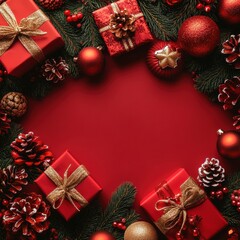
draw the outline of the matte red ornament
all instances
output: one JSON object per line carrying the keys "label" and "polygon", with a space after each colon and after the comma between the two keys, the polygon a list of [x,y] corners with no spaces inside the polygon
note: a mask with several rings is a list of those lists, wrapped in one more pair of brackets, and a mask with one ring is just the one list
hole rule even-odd
{"label": "matte red ornament", "polygon": [[102,72],[104,65],[104,57],[101,51],[94,47],[87,47],[83,49],[82,49],[79,53],[77,62],[81,71],[86,75],[89,76],[94,76],[99,74]]}
{"label": "matte red ornament", "polygon": [[223,21],[229,24],[240,24],[240,1],[236,0],[223,0],[219,1],[219,11],[218,9],[219,16]]}
{"label": "matte red ornament", "polygon": [[179,73],[181,72],[183,64],[182,57],[182,56],[179,45],[177,43],[170,41],[169,42],[165,41],[159,41],[153,44],[153,45],[148,52],[147,57],[147,63],[151,71],[158,77],[167,78],[171,78],[175,76]]}
{"label": "matte red ornament", "polygon": [[90,239],[88,240],[116,240],[115,237],[112,236],[109,232],[105,231],[99,231],[95,233],[90,237]]}
{"label": "matte red ornament", "polygon": [[187,53],[193,56],[198,57],[203,57],[211,53],[215,48],[220,41],[220,32],[219,28],[215,22],[210,18],[205,16],[203,16],[197,15],[199,16],[194,16],[189,18],[183,22],[182,26],[180,28],[178,35],[178,41],[181,48]]}
{"label": "matte red ornament", "polygon": [[238,132],[234,131],[228,131],[224,132],[221,130],[218,131],[219,136],[217,142],[217,148],[218,152],[222,157],[230,159],[236,159],[240,158],[240,135]]}

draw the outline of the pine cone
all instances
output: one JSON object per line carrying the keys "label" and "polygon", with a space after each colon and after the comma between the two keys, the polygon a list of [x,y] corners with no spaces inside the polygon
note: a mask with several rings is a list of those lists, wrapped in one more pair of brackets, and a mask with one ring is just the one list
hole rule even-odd
{"label": "pine cone", "polygon": [[3,224],[7,232],[7,233],[19,235],[20,236],[14,239],[30,239],[34,240],[37,239],[37,233],[41,233],[45,231],[49,228],[50,222],[49,224],[48,218],[50,214],[50,207],[42,200],[42,196],[35,193],[32,193],[24,198],[19,197],[14,199],[10,204],[9,209],[4,212],[3,217]]}
{"label": "pine cone", "polygon": [[115,35],[115,37],[119,39],[131,37],[133,33],[134,33],[136,29],[134,25],[135,19],[135,18],[131,13],[130,15],[126,9],[122,10],[118,13],[115,13],[111,15],[110,22],[110,28],[111,32]]}
{"label": "pine cone", "polygon": [[11,154],[13,158],[16,165],[25,165],[29,167],[34,166],[46,168],[53,160],[53,155],[51,151],[49,151],[48,146],[43,144],[44,143],[40,140],[39,140],[38,136],[35,136],[33,132],[30,132],[26,134],[20,133],[16,139],[11,143],[11,147],[12,149]]}
{"label": "pine cone", "polygon": [[223,108],[224,110],[228,110],[233,108],[238,104],[240,96],[240,78],[236,76],[235,76],[231,79],[226,79],[224,83],[219,86],[219,93],[218,98],[219,102],[224,103]]}
{"label": "pine cone", "polygon": [[56,60],[57,59],[50,59],[46,60],[44,64],[42,66],[42,74],[46,79],[48,81],[52,81],[55,83],[56,83],[65,79],[65,78],[69,72],[69,67],[65,60],[61,57]]}
{"label": "pine cone", "polygon": [[55,10],[59,8],[64,4],[64,0],[39,0],[40,5],[44,8],[48,10]]}
{"label": "pine cone", "polygon": [[205,162],[204,162],[198,170],[199,177],[198,175],[198,180],[203,187],[206,188],[216,188],[220,186],[225,180],[225,170],[224,168],[220,166],[219,161],[218,159],[212,158],[213,159],[206,158]]}
{"label": "pine cone", "polygon": [[7,134],[10,128],[11,119],[8,116],[5,112],[0,109],[0,135],[2,135]]}
{"label": "pine cone", "polygon": [[16,92],[10,92],[4,96],[1,101],[1,107],[5,112],[11,116],[16,117],[20,117],[26,112],[27,108],[27,101],[23,94]]}
{"label": "pine cone", "polygon": [[235,69],[240,69],[240,34],[236,35],[231,35],[229,39],[227,40],[222,44],[223,48],[221,52],[222,53],[226,55],[227,55],[226,60],[226,62],[232,64]]}

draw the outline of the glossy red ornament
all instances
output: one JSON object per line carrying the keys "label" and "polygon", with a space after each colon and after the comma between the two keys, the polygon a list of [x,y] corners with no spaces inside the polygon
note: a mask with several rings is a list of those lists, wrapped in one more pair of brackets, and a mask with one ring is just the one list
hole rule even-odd
{"label": "glossy red ornament", "polygon": [[219,17],[227,23],[230,24],[240,24],[240,1],[238,0],[223,0],[219,1],[219,7],[218,11]]}
{"label": "glossy red ornament", "polygon": [[95,233],[90,237],[90,239],[88,240],[116,240],[115,237],[112,236],[109,232],[105,231],[99,231]]}
{"label": "glossy red ornament", "polygon": [[207,55],[212,52],[220,41],[220,32],[219,28],[215,22],[210,18],[205,16],[203,16],[197,15],[199,16],[195,16],[191,17],[184,21],[178,32],[178,42],[181,48],[187,53],[193,56],[198,57],[202,57]]}
{"label": "glossy red ornament", "polygon": [[240,159],[240,135],[238,132],[234,131],[228,131],[224,132],[221,130],[218,131],[219,136],[217,142],[217,148],[218,152],[222,157],[230,159]]}
{"label": "glossy red ornament", "polygon": [[77,62],[80,69],[85,75],[90,76],[94,76],[99,74],[102,72],[104,65],[104,57],[101,51],[94,47],[87,47],[83,49],[82,49],[79,53]]}

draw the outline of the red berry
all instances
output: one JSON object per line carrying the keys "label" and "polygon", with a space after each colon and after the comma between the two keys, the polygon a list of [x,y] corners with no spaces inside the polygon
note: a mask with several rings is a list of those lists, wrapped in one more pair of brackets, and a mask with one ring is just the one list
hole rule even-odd
{"label": "red berry", "polygon": [[123,225],[121,229],[121,230],[125,231],[127,227],[124,225]]}
{"label": "red berry", "polygon": [[121,229],[122,229],[123,225],[124,227],[123,223],[119,222],[117,225],[118,228]]}
{"label": "red berry", "polygon": [[77,28],[81,28],[82,24],[80,23],[78,23],[77,26]]}
{"label": "red berry", "polygon": [[175,235],[176,239],[177,240],[182,240],[183,238],[182,234],[180,232],[176,233],[176,237]]}
{"label": "red berry", "polygon": [[205,3],[209,5],[210,4],[212,3],[212,0],[205,0]]}
{"label": "red berry", "polygon": [[240,207],[240,202],[239,201],[236,203],[237,207]]}
{"label": "red berry", "polygon": [[5,69],[4,71],[4,75],[7,75],[7,71]]}
{"label": "red berry", "polygon": [[118,223],[117,222],[113,222],[113,227],[117,227],[118,225]]}
{"label": "red berry", "polygon": [[121,28],[123,27],[123,24],[119,23],[121,24],[118,24],[118,27]]}
{"label": "red berry", "polygon": [[210,194],[210,196],[213,200],[215,198],[216,194],[216,192],[215,191],[211,191]]}
{"label": "red berry", "polygon": [[239,208],[238,206],[237,211],[240,212],[240,207]]}
{"label": "red berry", "polygon": [[204,5],[200,3],[199,4],[198,3],[196,7],[199,11],[200,10],[204,8]]}
{"label": "red berry", "polygon": [[204,7],[205,12],[210,12],[211,10],[211,6],[208,5]]}
{"label": "red berry", "polygon": [[223,193],[228,193],[229,191],[227,187],[225,187],[222,189]]}
{"label": "red berry", "polygon": [[198,237],[200,234],[199,230],[200,229],[197,228],[193,229],[193,235],[194,237]]}
{"label": "red berry", "polygon": [[235,200],[231,200],[233,201],[231,202],[233,206],[236,206],[236,201]]}
{"label": "red berry", "polygon": [[72,18],[72,16],[68,16],[66,19],[67,22],[69,23],[73,21]]}
{"label": "red berry", "polygon": [[69,10],[65,10],[64,13],[65,16],[70,16],[71,15],[71,11]]}
{"label": "red berry", "polygon": [[73,14],[72,17],[72,21],[74,22],[78,21],[77,15],[75,14]]}
{"label": "red berry", "polygon": [[81,13],[77,13],[77,17],[79,21],[80,20],[83,18],[83,14]]}
{"label": "red berry", "polygon": [[126,219],[124,217],[123,219],[122,217],[121,222],[125,224],[126,223]]}
{"label": "red berry", "polygon": [[7,206],[8,205],[8,201],[4,199],[2,202],[3,207],[4,206]]}

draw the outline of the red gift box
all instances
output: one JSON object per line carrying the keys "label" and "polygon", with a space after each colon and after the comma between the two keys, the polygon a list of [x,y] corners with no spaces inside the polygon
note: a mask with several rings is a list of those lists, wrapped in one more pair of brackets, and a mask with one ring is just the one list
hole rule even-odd
{"label": "red gift box", "polygon": [[[162,188],[158,188],[154,191],[153,191],[142,200],[140,204],[146,211],[150,216],[157,226],[158,226],[159,219],[163,216],[164,212],[156,210],[156,203],[158,203],[160,199],[166,199],[169,197],[174,196],[181,193],[180,187],[184,183],[190,178],[189,174],[183,169],[180,169],[168,178]],[[198,215],[202,218],[198,225],[201,234],[199,239],[210,239],[217,233],[227,225],[226,221],[219,212],[207,197],[201,204],[193,208],[188,209],[187,212],[188,216]],[[170,231],[165,233],[169,239],[175,239],[175,234],[179,231],[178,226],[174,228],[174,231]],[[173,194],[169,194],[169,189],[170,191]],[[161,194],[158,193],[160,189]],[[191,240],[191,237],[187,238]]]}
{"label": "red gift box", "polygon": [[[80,166],[79,164],[67,150],[66,152],[61,155],[51,166],[63,179],[65,171],[69,168],[68,173],[68,177],[70,177],[73,172]],[[99,192],[102,190],[102,189],[91,176],[88,175],[87,177],[83,179],[83,181],[78,184],[75,188],[88,202]],[[78,211],[76,207],[80,209],[83,207],[76,201],[74,200],[73,199],[74,203],[73,205],[69,200],[65,198],[62,203],[60,207],[57,209],[62,216],[67,220],[68,220],[75,215]],[[35,181],[37,184],[41,189],[46,196],[50,196],[48,195],[53,192],[56,188],[56,184],[44,173],[38,177]]]}
{"label": "red gift box", "polygon": [[[20,77],[26,73],[31,69],[38,64],[38,63],[26,49],[18,39],[16,36],[15,41],[10,47],[0,58],[1,62],[9,74],[16,77]],[[40,48],[45,56],[49,55],[63,46],[65,45],[61,37],[57,31],[53,26],[49,20],[47,20],[38,28],[47,34],[43,35],[30,37],[35,41],[36,45]],[[7,4],[15,16],[18,25],[22,19],[27,17],[35,12],[39,9],[37,5],[31,0],[24,0],[18,1],[12,0],[8,0]],[[0,13],[0,26],[9,26],[4,17]],[[1,44],[3,42],[1,39]]]}
{"label": "red gift box", "polygon": [[[121,0],[93,12],[93,16],[98,27],[99,31],[107,46],[110,55],[118,55],[124,52],[129,51],[133,49],[137,46],[141,45],[154,39],[153,38],[148,26],[140,9],[136,0]],[[136,29],[132,37],[119,39],[111,32],[110,25],[110,19],[112,14],[126,9],[129,15],[131,15],[135,18],[134,25]]]}

